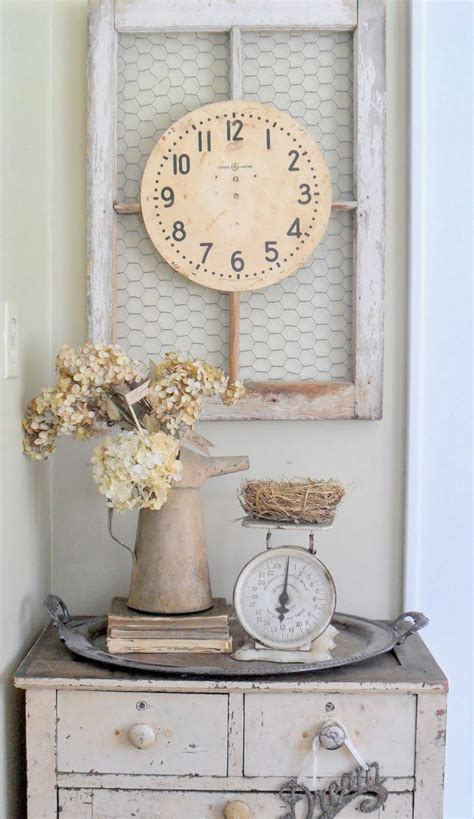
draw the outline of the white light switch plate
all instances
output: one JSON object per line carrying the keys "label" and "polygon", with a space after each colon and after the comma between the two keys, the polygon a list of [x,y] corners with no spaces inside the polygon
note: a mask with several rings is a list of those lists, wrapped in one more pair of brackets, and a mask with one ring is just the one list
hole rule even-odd
{"label": "white light switch plate", "polygon": [[10,303],[4,301],[3,310],[3,323],[4,345],[3,378],[15,378],[19,376],[19,341],[18,318],[16,308]]}

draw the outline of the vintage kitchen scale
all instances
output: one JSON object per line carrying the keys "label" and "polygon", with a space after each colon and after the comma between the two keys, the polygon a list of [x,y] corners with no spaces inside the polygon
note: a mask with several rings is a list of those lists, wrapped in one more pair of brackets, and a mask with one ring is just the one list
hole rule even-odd
{"label": "vintage kitchen scale", "polygon": [[[334,581],[328,569],[316,556],[314,541],[314,529],[328,529],[331,524],[324,525],[285,523],[251,519],[247,517],[242,522],[243,526],[267,530],[266,549],[247,563],[239,574],[234,590],[234,607],[236,615],[245,632],[254,639],[256,649],[270,648],[280,652],[283,661],[285,651],[309,651],[312,643],[330,626],[336,607],[336,591]],[[308,550],[293,544],[272,548],[272,533],[275,529],[292,530],[309,530]]]}

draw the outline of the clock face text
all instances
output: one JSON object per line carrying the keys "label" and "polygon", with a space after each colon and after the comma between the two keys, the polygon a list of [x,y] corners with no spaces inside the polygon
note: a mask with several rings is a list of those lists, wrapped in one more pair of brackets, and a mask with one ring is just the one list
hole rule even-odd
{"label": "clock face text", "polygon": [[318,147],[309,133],[287,114],[259,103],[230,101],[202,107],[178,121],[160,138],[148,161],[142,182],[141,205],[146,228],[157,250],[178,272],[205,286],[224,291],[241,291],[261,288],[281,280],[303,264],[323,237],[330,216],[331,200],[329,171]]}

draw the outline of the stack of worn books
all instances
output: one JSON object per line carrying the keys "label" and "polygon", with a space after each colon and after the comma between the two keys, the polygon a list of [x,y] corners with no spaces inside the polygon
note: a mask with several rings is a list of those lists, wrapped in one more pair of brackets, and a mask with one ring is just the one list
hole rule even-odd
{"label": "stack of worn books", "polygon": [[214,599],[212,608],[206,611],[192,614],[170,615],[141,613],[128,608],[126,598],[117,597],[113,599],[108,617],[107,648],[110,653],[193,653],[232,652],[232,640],[229,628],[229,608],[224,598]]}

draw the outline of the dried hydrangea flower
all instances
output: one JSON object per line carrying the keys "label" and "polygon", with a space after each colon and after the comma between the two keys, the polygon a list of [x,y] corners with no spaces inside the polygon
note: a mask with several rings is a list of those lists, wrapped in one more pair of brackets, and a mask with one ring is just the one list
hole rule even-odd
{"label": "dried hydrangea flower", "polygon": [[56,392],[56,387],[43,387],[38,396],[29,402],[22,424],[24,433],[23,438],[23,446],[25,454],[34,459],[39,460],[44,459],[54,452],[54,446],[58,431],[57,417],[52,406]]}
{"label": "dried hydrangea flower", "polygon": [[115,436],[107,438],[95,448],[92,459],[94,479],[101,493],[107,497],[109,505],[119,512],[137,508],[160,509],[166,501],[172,482],[179,480],[182,466],[177,459],[179,452],[179,441],[163,432],[149,434],[144,430],[141,435],[136,431],[122,431]]}
{"label": "dried hydrangea flower", "polygon": [[146,375],[146,365],[132,359],[117,345],[103,345],[87,343],[76,349],[65,345],[59,352],[56,359],[56,369],[59,376],[69,377],[79,384],[82,390],[89,392],[91,387],[107,388],[113,385],[129,384],[131,388],[145,379]]}
{"label": "dried hydrangea flower", "polygon": [[163,361],[154,368],[147,398],[153,414],[170,433],[174,434],[183,426],[194,427],[202,408],[202,397],[220,396],[225,404],[232,404],[243,395],[245,390],[241,382],[229,383],[229,379],[221,369],[212,366],[198,359],[190,360],[175,353],[167,353]]}
{"label": "dried hydrangea flower", "polygon": [[141,363],[133,360],[116,345],[95,345],[88,343],[76,349],[66,346],[61,349],[56,360],[58,378],[56,386],[43,388],[38,396],[29,403],[23,422],[25,453],[35,459],[44,459],[54,451],[54,444],[58,434],[71,435],[81,440],[104,432],[109,422],[107,407],[108,392],[113,386],[124,385],[130,389],[143,381],[146,375],[146,367]]}

